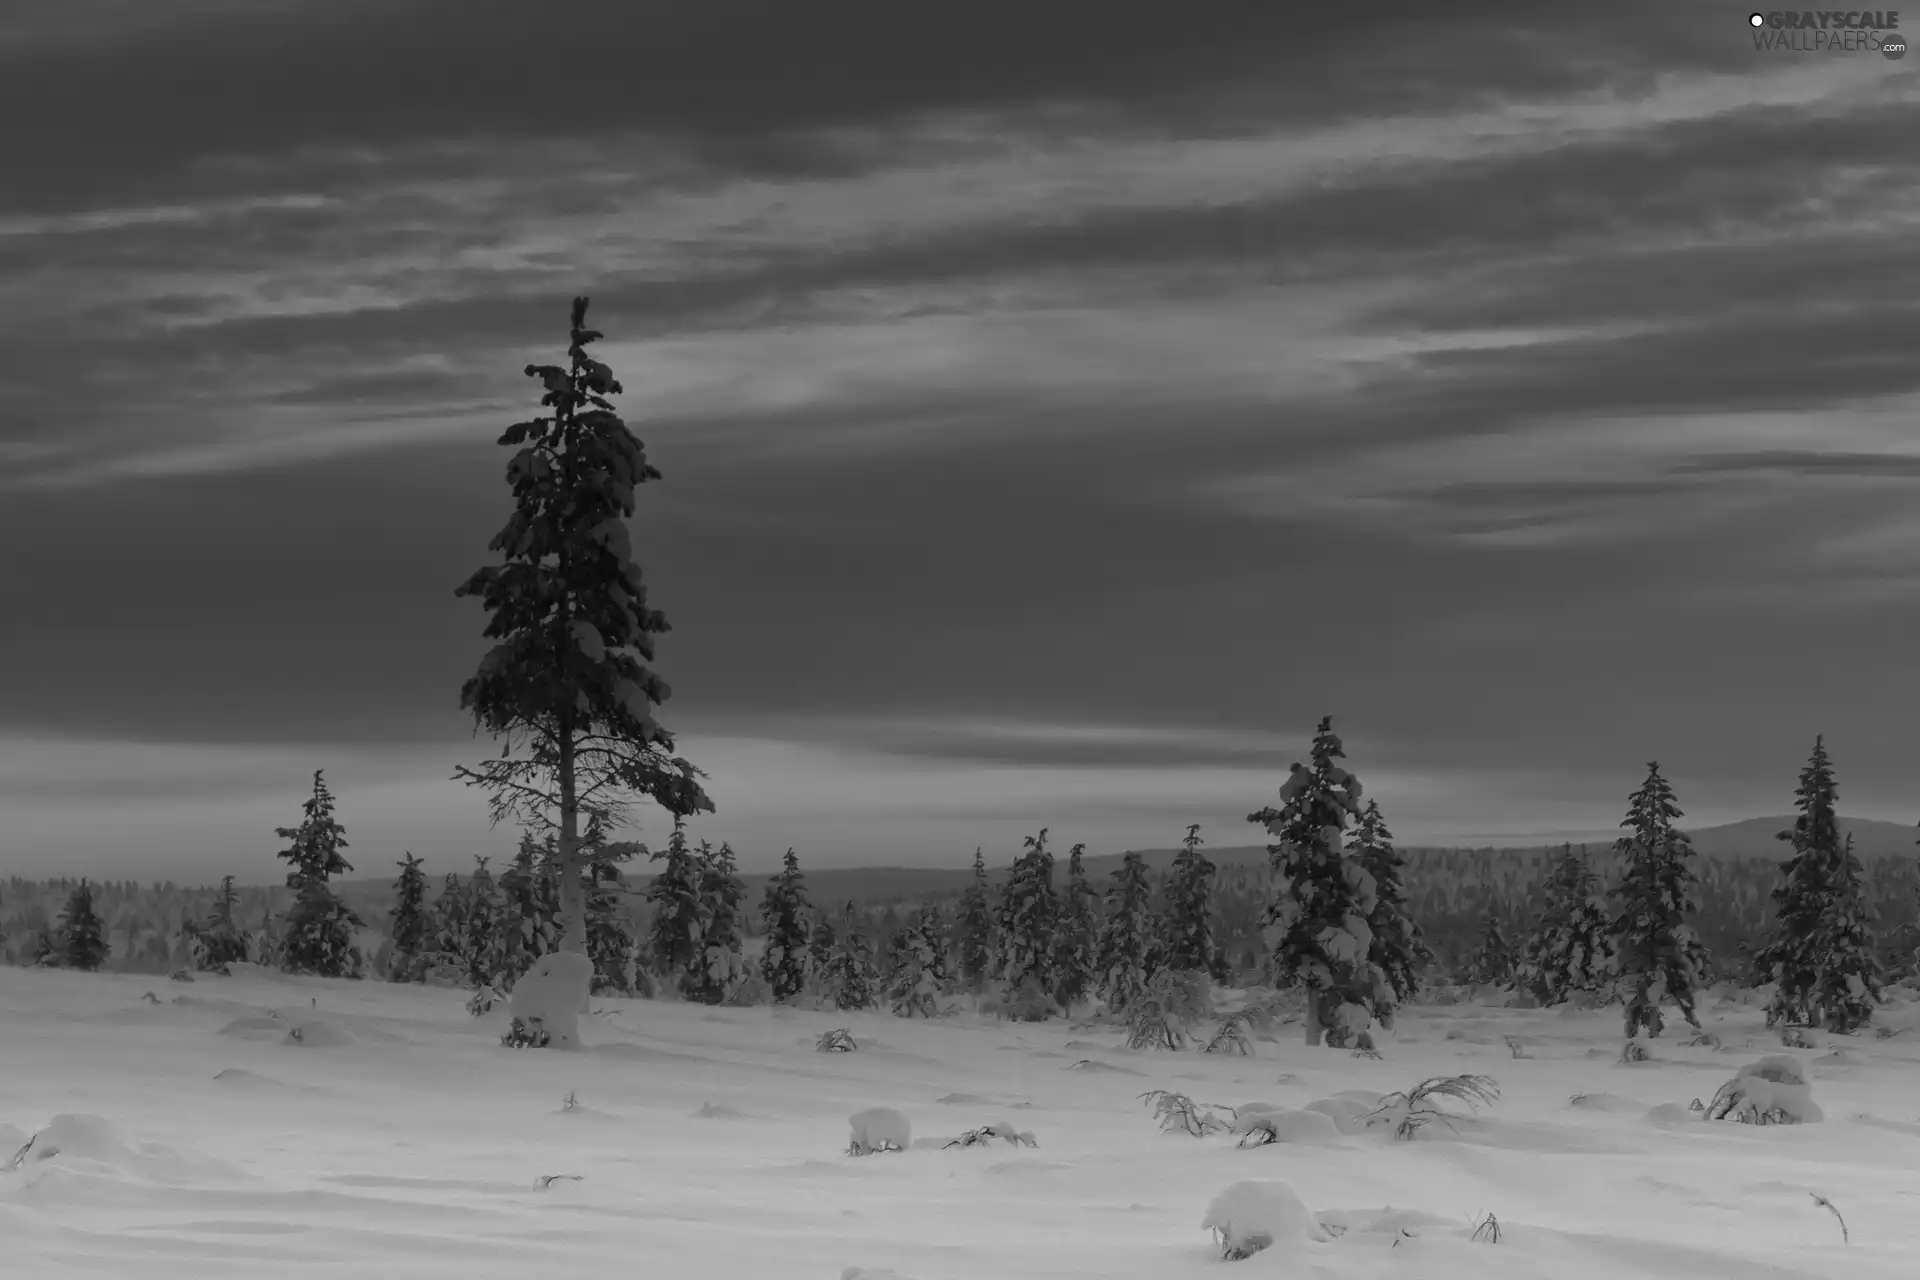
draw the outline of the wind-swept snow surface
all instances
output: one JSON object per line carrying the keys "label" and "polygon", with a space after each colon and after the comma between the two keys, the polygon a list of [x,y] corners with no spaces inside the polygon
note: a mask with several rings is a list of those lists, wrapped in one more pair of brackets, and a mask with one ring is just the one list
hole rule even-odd
{"label": "wind-swept snow surface", "polygon": [[[1824,1118],[1791,1125],[1709,1120],[1698,1109],[1741,1067],[1783,1052],[1754,1004],[1703,1004],[1703,1021],[1725,1049],[1655,1039],[1648,1062],[1621,1063],[1618,1013],[1411,1007],[1377,1060],[1304,1045],[1285,1027],[1243,1056],[1121,1051],[1121,1029],[595,1000],[580,1022],[584,1052],[502,1048],[507,1009],[474,1020],[456,990],[239,974],[179,990],[144,977],[0,969],[0,1275],[28,1277],[509,1276],[920,1280],[1244,1276],[1523,1280],[1912,1278],[1920,1252],[1920,1033],[1815,1038],[1795,1058]],[[1405,1141],[1366,1117],[1369,1102],[1439,1076],[1497,1079],[1497,1103],[1454,1107]],[[1234,1262],[1204,1223],[1219,1202],[1251,1222],[1275,1199],[1258,1184],[1285,1184],[1317,1228],[1288,1203],[1272,1245]],[[847,1155],[849,1115],[887,1107],[939,1139],[869,1156]],[[1139,1095],[1160,1088],[1237,1121],[1198,1138],[1162,1131]],[[1004,1140],[945,1146],[954,1134],[988,1128],[1034,1134],[1038,1146]],[[1898,1031],[1920,1021],[1898,990],[1875,1022]],[[848,1026],[855,1051],[818,1053],[820,1035]],[[1238,1145],[1262,1112],[1281,1140]],[[1526,1036],[1528,1057],[1513,1058],[1506,1036]]]}

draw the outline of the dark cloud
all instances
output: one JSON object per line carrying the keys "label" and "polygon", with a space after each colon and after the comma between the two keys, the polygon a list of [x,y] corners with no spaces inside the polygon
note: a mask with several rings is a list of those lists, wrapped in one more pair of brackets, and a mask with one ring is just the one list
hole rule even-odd
{"label": "dark cloud", "polygon": [[1647,3],[1545,12],[1518,0],[1482,0],[1472,5],[1285,6],[1261,0],[1211,0],[1172,12],[1160,5],[1072,0],[1040,6],[1000,0],[930,10],[868,0],[824,0],[801,7],[772,1],[565,0],[537,13],[495,0],[320,0],[266,7],[196,6],[134,26],[101,9],[95,26],[72,15],[0,50],[0,148],[31,181],[8,184],[6,204],[21,209],[146,200],[179,187],[198,165],[198,183],[245,190],[241,173],[206,170],[219,156],[282,156],[309,149],[385,149],[439,139],[557,139],[634,134],[663,138],[721,168],[778,174],[846,164],[821,130],[883,126],[933,111],[1083,108],[1135,129],[1229,130],[1267,121],[1437,110],[1498,97],[1628,84],[1673,67],[1751,65],[1752,53],[1722,15],[1699,7]]}
{"label": "dark cloud", "polygon": [[1754,473],[1775,473],[1803,477],[1878,479],[1905,481],[1920,479],[1920,455],[1834,452],[1824,453],[1807,450],[1770,450],[1724,454],[1687,460],[1670,468],[1675,473],[1705,475],[1736,475]]}

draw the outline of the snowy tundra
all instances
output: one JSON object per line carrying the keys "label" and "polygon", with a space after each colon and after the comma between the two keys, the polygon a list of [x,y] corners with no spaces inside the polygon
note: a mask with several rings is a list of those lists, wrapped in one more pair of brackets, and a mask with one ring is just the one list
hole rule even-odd
{"label": "snowy tundra", "polygon": [[[1622,1063],[1618,1012],[1524,1011],[1462,1006],[1410,1009],[1376,1060],[1304,1045],[1294,1034],[1253,1042],[1252,1056],[1126,1051],[1111,1027],[1002,1024],[966,1014],[928,1022],[786,1009],[726,1009],[595,997],[576,1052],[501,1047],[508,1010],[470,1018],[460,991],[243,973],[186,984],[139,976],[0,969],[0,1275],[27,1277],[653,1277],[694,1280],[1036,1280],[1041,1277],[1402,1277],[1411,1280],[1619,1280],[1641,1276],[1779,1280],[1920,1275],[1920,1011],[1901,990],[1876,1019],[1892,1036],[1814,1037],[1814,1049],[1783,1050],[1752,1004],[1707,1000],[1702,1016],[1722,1047],[1685,1045],[1686,1029],[1653,1042],[1650,1061]],[[1787,1052],[1800,1061],[1818,1121],[1771,1125],[1708,1120],[1696,1109],[1749,1064]],[[1497,1079],[1500,1100],[1399,1139],[1350,1103],[1465,1072]],[[907,1150],[847,1155],[849,1115],[875,1106],[900,1111],[915,1136]],[[1222,1122],[1199,1137],[1162,1131],[1142,1093],[1175,1091]],[[1267,1126],[1279,1140],[1240,1147],[1233,1114],[1297,1117]],[[1030,1130],[1038,1144],[945,1142],[993,1124]],[[821,1033],[846,1026],[857,1049],[818,1053]]]}

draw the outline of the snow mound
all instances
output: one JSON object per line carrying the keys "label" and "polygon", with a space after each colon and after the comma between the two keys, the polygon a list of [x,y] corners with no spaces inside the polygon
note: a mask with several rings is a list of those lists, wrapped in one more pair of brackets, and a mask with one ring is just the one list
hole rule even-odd
{"label": "snow mound", "polygon": [[991,1105],[991,1099],[978,1094],[962,1092],[952,1092],[937,1098],[935,1102],[948,1105]]}
{"label": "snow mound", "polygon": [[870,1108],[849,1116],[851,1154],[864,1155],[887,1149],[905,1151],[912,1146],[910,1120],[902,1113],[892,1108]]}
{"label": "snow mound", "polygon": [[914,1278],[889,1268],[869,1269],[855,1266],[842,1270],[840,1280],[914,1280]]}
{"label": "snow mound", "polygon": [[1702,1113],[1693,1112],[1689,1107],[1674,1103],[1663,1103],[1648,1109],[1644,1116],[1645,1122],[1663,1128],[1683,1124],[1692,1124],[1700,1119]]}
{"label": "snow mound", "polygon": [[1231,1258],[1244,1258],[1280,1243],[1292,1244],[1308,1240],[1323,1241],[1329,1237],[1288,1182],[1276,1181],[1243,1181],[1231,1185],[1212,1200],[1200,1226],[1215,1233],[1225,1254]]}
{"label": "snow mound", "polygon": [[0,1124],[0,1167],[27,1143],[30,1135],[23,1130],[9,1124]]}
{"label": "snow mound", "polygon": [[1066,1066],[1063,1070],[1079,1071],[1091,1073],[1109,1073],[1139,1076],[1144,1073],[1129,1068],[1091,1059],[1082,1059]]}
{"label": "snow mound", "polygon": [[1722,1086],[1705,1113],[1709,1118],[1740,1120],[1751,1123],[1771,1120],[1792,1123],[1821,1122],[1825,1116],[1813,1101],[1804,1066],[1799,1060],[1788,1055],[1771,1055],[1742,1067],[1733,1079]]}
{"label": "snow mound", "polygon": [[723,1104],[703,1103],[699,1110],[693,1114],[698,1118],[711,1119],[739,1119],[744,1118],[744,1113],[730,1106]]}
{"label": "snow mound", "polygon": [[550,1048],[579,1049],[578,1022],[580,1014],[588,1010],[593,966],[586,954],[564,951],[549,953],[538,958],[527,972],[516,981],[509,1000],[510,1016],[530,1030],[537,1026],[548,1034]]}
{"label": "snow mound", "polygon": [[1283,1108],[1266,1104],[1253,1103],[1237,1109],[1231,1130],[1235,1134],[1245,1135],[1257,1131],[1269,1132],[1276,1143],[1310,1143],[1337,1139],[1342,1134],[1338,1122],[1324,1110]]}
{"label": "snow mound", "polygon": [[216,1073],[212,1079],[224,1088],[244,1093],[275,1096],[294,1095],[308,1095],[333,1096],[332,1091],[316,1086],[288,1082],[241,1068],[230,1067]]}
{"label": "snow mound", "polygon": [[1348,1135],[1364,1132],[1367,1127],[1366,1117],[1380,1105],[1382,1095],[1358,1091],[1348,1091],[1307,1103],[1303,1110],[1324,1114],[1331,1120],[1338,1133]]}
{"label": "snow mound", "polygon": [[1622,1096],[1605,1092],[1575,1094],[1569,1100],[1568,1105],[1576,1109],[1606,1112],[1627,1112],[1642,1109],[1643,1105]]}
{"label": "snow mound", "polygon": [[62,1112],[32,1136],[19,1153],[20,1169],[37,1186],[50,1175],[73,1174],[88,1180],[188,1183],[208,1179],[232,1178],[236,1171],[199,1153],[164,1144],[137,1141],[117,1125],[98,1115]]}

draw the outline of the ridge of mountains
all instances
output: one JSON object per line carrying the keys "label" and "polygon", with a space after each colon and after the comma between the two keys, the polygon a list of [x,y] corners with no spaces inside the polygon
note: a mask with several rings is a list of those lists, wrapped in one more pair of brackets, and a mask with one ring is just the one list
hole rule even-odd
{"label": "ridge of mountains", "polygon": [[[972,868],[875,866],[809,869],[802,861],[809,895],[816,904],[942,897],[961,892],[971,880]],[[1793,827],[1791,815],[1748,819],[1687,832],[1698,855],[1725,860],[1783,860],[1791,851],[1776,835]],[[1853,836],[1855,855],[1864,861],[1888,856],[1920,860],[1916,828],[1884,820],[1840,818],[1841,833]],[[1264,845],[1202,847],[1218,868],[1264,867],[1269,853]],[[1563,842],[1530,846],[1483,847],[1496,856],[1506,855],[1523,864],[1556,854]],[[1084,859],[1086,874],[1097,883],[1119,868],[1125,854],[1090,855]],[[1163,871],[1177,854],[1176,848],[1137,849],[1152,870]],[[390,877],[337,881],[341,890],[384,888],[392,882]],[[1400,845],[1401,852],[1409,856],[1438,854],[1475,847]],[[625,878],[631,889],[640,890],[653,878],[637,863],[629,865]],[[773,873],[742,875],[753,902]],[[999,882],[1012,859],[1010,855],[988,865],[989,881]],[[1586,842],[1589,852],[1598,852],[1611,846],[1611,840]],[[1064,871],[1064,849],[1059,861]]]}

